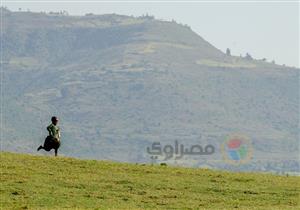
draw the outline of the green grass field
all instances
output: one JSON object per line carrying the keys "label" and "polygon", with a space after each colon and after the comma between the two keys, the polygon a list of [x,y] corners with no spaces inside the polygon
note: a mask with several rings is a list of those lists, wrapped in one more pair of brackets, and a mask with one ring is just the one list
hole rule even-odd
{"label": "green grass field", "polygon": [[142,165],[90,160],[81,160],[63,157],[49,157],[1,152],[1,209],[132,209],[239,209],[299,209],[300,177],[291,177],[254,173],[236,173],[216,171],[204,169],[180,168],[179,167]]}

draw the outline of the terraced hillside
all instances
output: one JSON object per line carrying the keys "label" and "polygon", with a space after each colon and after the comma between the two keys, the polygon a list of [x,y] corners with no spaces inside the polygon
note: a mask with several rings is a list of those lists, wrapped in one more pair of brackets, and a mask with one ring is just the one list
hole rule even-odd
{"label": "terraced hillside", "polygon": [[[61,152],[68,156],[144,163],[152,161],[145,149],[153,143],[160,141],[162,145],[171,144],[176,140],[188,147],[194,144],[212,144],[217,151],[211,156],[196,157],[186,156],[180,160],[170,159],[167,163],[186,166],[220,168],[234,170],[271,171],[283,173],[296,173],[300,171],[299,154],[299,69],[281,66],[259,60],[226,55],[194,32],[187,26],[172,22],[157,20],[149,16],[135,17],[112,14],[102,15],[70,16],[52,13],[12,12],[2,8],[3,26],[1,37],[3,41],[3,61],[1,65],[3,72],[3,124],[0,131],[3,135],[2,149],[8,151],[33,153],[47,134],[46,128],[52,115],[56,115],[60,118],[62,134],[62,143]],[[233,133],[239,133],[250,138],[253,149],[252,159],[246,164],[236,167],[226,163],[222,155],[221,148],[226,138]],[[158,157],[157,162],[163,161]]]}

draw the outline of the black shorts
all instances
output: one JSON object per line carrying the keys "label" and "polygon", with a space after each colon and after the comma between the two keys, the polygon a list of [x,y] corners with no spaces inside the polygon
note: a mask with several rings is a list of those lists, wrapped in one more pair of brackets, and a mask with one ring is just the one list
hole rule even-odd
{"label": "black shorts", "polygon": [[51,136],[47,136],[44,143],[44,148],[46,151],[50,151],[52,149],[58,149],[60,146],[60,141],[55,138]]}

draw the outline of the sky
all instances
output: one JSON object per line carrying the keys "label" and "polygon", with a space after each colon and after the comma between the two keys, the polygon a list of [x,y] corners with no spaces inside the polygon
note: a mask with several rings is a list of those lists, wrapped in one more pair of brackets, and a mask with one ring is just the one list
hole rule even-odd
{"label": "sky", "polygon": [[157,19],[170,20],[174,19],[176,22],[189,25],[194,31],[217,48],[225,52],[226,48],[230,48],[233,55],[244,55],[248,53],[253,57],[257,59],[266,58],[269,62],[273,60],[278,64],[283,64],[295,67],[300,67],[299,60],[299,1],[214,1],[174,1],[168,0],[160,1],[156,0],[152,1],[123,1],[99,1],[95,0],[91,1],[81,1],[77,0],[71,1],[49,1],[42,0],[20,1],[4,0],[1,4],[11,10],[18,11],[20,7],[24,11],[30,10],[35,12],[46,11],[44,12],[66,10],[71,15],[83,15],[87,13],[102,14],[114,13],[128,15],[140,16],[144,14],[154,15]]}

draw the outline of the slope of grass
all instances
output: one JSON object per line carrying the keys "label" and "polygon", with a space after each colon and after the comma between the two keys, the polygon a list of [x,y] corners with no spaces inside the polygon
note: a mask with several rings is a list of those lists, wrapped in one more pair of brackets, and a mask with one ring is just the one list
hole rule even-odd
{"label": "slope of grass", "polygon": [[246,173],[235,173],[215,171],[204,169],[181,168],[165,166],[140,165],[90,160],[83,160],[61,157],[49,157],[1,152],[1,209],[265,209],[299,209],[299,177],[289,177],[266,174]]}

